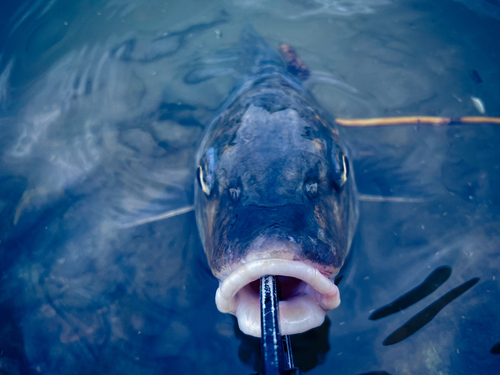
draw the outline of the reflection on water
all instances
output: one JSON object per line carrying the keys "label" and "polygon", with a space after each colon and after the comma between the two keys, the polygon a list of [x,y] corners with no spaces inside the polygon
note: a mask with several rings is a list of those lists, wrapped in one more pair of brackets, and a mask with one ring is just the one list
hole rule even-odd
{"label": "reflection on water", "polygon": [[241,1],[227,0],[237,6],[243,8],[246,12],[250,11],[257,12],[255,11],[271,13],[275,16],[292,19],[296,19],[327,14],[331,15],[344,16],[373,12],[379,6],[389,4],[391,0],[280,0],[276,1],[266,0],[245,0]]}
{"label": "reflection on water", "polygon": [[[292,345],[292,350],[295,367],[299,368],[304,372],[308,372],[324,362],[327,354],[330,348],[328,340],[329,329],[331,325],[329,318],[327,317],[322,325],[305,333],[298,334],[293,336]],[[254,372],[262,373],[262,360],[260,343],[260,339],[252,336],[248,336],[241,332],[235,319],[234,331],[237,338],[241,341],[238,352],[240,360],[247,365],[253,368]]]}
{"label": "reflection on water", "polygon": [[[234,87],[251,71],[252,56],[237,41],[243,25],[251,23],[276,51],[281,42],[293,46],[310,69],[310,77],[304,84],[325,108],[338,117],[421,115],[461,116],[479,114],[470,97],[480,98],[490,116],[499,116],[500,60],[496,52],[500,27],[495,1],[394,2],[385,0],[361,1],[172,1],[86,0],[71,2],[37,0],[0,4],[0,307],[0,371],[10,374],[123,373],[249,373],[260,365],[259,341],[239,333],[232,317],[218,313],[213,300],[217,283],[207,266],[192,213],[195,155],[205,127]],[[320,328],[291,338],[296,362],[304,371],[346,374],[495,374],[498,367],[500,324],[498,319],[500,164],[498,127],[486,125],[445,128],[341,129],[349,149],[359,190],[367,199],[361,205],[361,217],[350,260],[337,280],[343,300]]]}

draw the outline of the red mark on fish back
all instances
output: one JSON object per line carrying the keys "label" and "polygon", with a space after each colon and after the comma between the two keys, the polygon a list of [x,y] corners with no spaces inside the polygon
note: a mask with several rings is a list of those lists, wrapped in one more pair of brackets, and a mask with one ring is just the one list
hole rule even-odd
{"label": "red mark on fish back", "polygon": [[288,44],[280,44],[280,50],[285,60],[287,66],[287,70],[301,80],[305,80],[310,76],[310,71],[308,67],[298,55],[294,48]]}

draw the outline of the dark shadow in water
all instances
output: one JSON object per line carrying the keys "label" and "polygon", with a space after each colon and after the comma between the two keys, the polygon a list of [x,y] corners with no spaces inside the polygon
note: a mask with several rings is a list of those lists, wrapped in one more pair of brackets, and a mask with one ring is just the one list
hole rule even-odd
{"label": "dark shadow in water", "polygon": [[335,285],[337,285],[337,287],[342,280],[344,276],[345,275],[339,275],[341,276],[337,276],[334,281]]}
{"label": "dark shadow in water", "polygon": [[218,76],[228,75],[234,71],[234,69],[230,67],[229,68],[223,67],[213,67],[215,68],[198,69],[194,69],[185,75],[184,82],[189,85],[190,84],[197,84],[209,80]]}
{"label": "dark shadow in water", "polygon": [[500,343],[495,344],[490,350],[490,353],[496,355],[500,355]]}
{"label": "dark shadow in water", "polygon": [[0,315],[1,319],[0,326],[0,374],[15,374],[26,373],[26,364],[24,356],[24,344],[23,335],[20,322],[19,321],[15,301],[3,299],[0,304]]}
{"label": "dark shadow in water", "polygon": [[398,312],[405,309],[418,302],[433,292],[447,280],[451,274],[452,271],[450,267],[443,266],[436,269],[418,286],[394,301],[378,309],[369,316],[369,320],[377,320]]}
{"label": "dark shadow in water", "polygon": [[388,372],[384,371],[372,371],[374,372],[370,372],[359,374],[360,375],[391,375]]}
{"label": "dark shadow in water", "polygon": [[398,343],[412,335],[432,320],[439,312],[442,309],[473,286],[479,281],[479,278],[474,278],[453,289],[413,317],[402,326],[391,334],[383,341],[383,345],[386,346],[392,345]]}
{"label": "dark shadow in water", "polygon": [[184,30],[170,33],[164,36],[155,39],[148,43],[141,43],[135,38],[130,39],[122,43],[111,52],[118,55],[124,61],[135,61],[143,63],[150,63],[172,55],[176,53],[185,46],[187,37],[195,33],[201,32],[227,22],[227,14],[223,12],[220,19],[209,23],[199,24],[189,27]]}
{"label": "dark shadow in water", "polygon": [[[295,366],[299,368],[304,372],[310,371],[324,362],[326,355],[330,348],[328,340],[329,328],[331,324],[328,316],[322,325],[316,328],[303,333],[291,336],[292,350]],[[262,362],[260,342],[260,338],[249,336],[241,332],[238,325],[235,317],[235,334],[237,338],[241,340],[239,351],[239,357],[242,362],[253,367],[254,371],[262,374]]]}
{"label": "dark shadow in water", "polygon": [[357,248],[357,243],[359,240],[359,235],[354,234],[353,242],[351,245],[351,249],[347,255],[343,265],[342,266],[334,280],[334,284],[338,286],[343,279],[345,275],[349,272],[349,268],[352,262],[351,261],[356,248]]}
{"label": "dark shadow in water", "polygon": [[476,70],[472,70],[470,73],[470,75],[475,84],[479,84],[483,82],[479,74]]}
{"label": "dark shadow in water", "polygon": [[205,126],[195,119],[192,114],[197,108],[190,105],[181,103],[174,103],[162,102],[159,107],[158,112],[158,120],[161,121],[172,120],[176,121],[179,125],[191,127],[191,126],[195,126],[199,127],[203,129]]}

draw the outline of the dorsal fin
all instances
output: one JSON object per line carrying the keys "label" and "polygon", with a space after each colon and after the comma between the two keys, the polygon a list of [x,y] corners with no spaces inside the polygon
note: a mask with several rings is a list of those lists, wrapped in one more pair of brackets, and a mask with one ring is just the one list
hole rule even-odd
{"label": "dorsal fin", "polygon": [[243,55],[248,58],[252,59],[252,73],[256,74],[266,70],[275,70],[284,72],[284,65],[282,61],[275,51],[271,48],[259,33],[250,25],[246,25],[243,29],[240,36],[240,47],[243,51]]}

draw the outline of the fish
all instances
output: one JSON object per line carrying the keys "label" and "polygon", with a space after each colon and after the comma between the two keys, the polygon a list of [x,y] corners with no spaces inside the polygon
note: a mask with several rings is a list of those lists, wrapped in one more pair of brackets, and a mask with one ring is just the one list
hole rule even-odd
{"label": "fish", "polygon": [[253,28],[247,27],[242,32],[240,42],[254,59],[251,72],[233,91],[207,127],[198,152],[194,200],[197,225],[211,271],[219,281],[215,299],[219,312],[235,314],[242,333],[257,337],[261,337],[259,290],[259,279],[265,275],[276,275],[280,284],[279,321],[281,333],[287,335],[304,332],[322,324],[328,311],[340,306],[340,292],[333,280],[343,265],[349,252],[358,219],[357,191],[347,152],[330,115],[323,110],[295,76],[290,74],[282,60]]}

